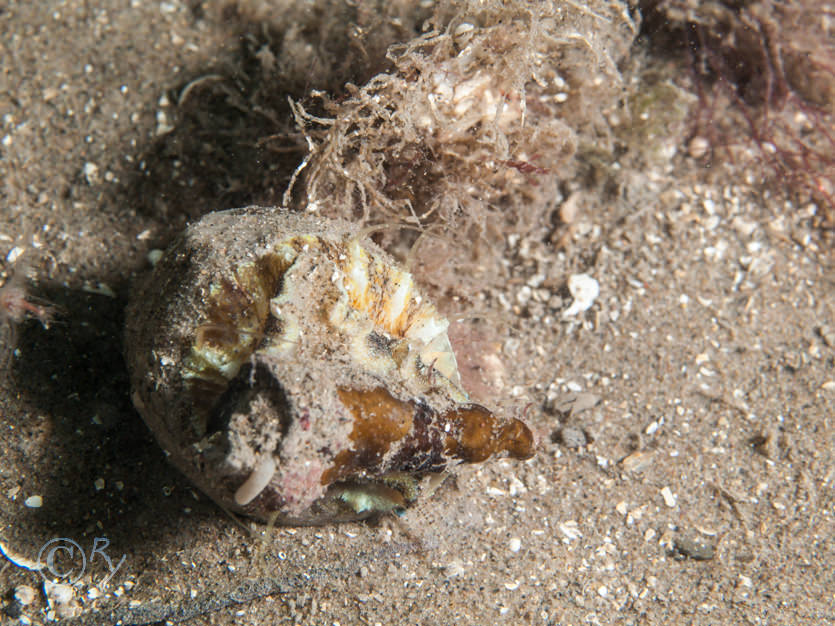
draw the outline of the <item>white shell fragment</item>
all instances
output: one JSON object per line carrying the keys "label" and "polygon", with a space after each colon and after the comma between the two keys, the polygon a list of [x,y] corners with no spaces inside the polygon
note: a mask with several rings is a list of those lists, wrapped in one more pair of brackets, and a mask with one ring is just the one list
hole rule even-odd
{"label": "white shell fragment", "polygon": [[568,281],[568,288],[574,300],[570,307],[563,312],[562,317],[565,318],[575,316],[589,309],[599,295],[600,290],[598,281],[587,274],[575,274],[570,277]]}
{"label": "white shell fragment", "polygon": [[239,487],[234,496],[235,502],[239,505],[243,506],[248,504],[266,488],[275,474],[276,468],[274,460],[272,456],[266,456],[256,465],[255,469],[246,481]]}
{"label": "white shell fragment", "polygon": [[666,486],[661,489],[661,494],[666,506],[670,508],[675,508],[677,504],[677,500],[675,496],[669,486]]}

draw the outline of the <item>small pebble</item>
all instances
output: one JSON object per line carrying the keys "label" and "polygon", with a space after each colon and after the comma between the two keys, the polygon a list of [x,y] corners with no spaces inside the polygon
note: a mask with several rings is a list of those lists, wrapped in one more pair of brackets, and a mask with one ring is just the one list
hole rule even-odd
{"label": "small pebble", "polygon": [[714,558],[715,552],[715,547],[692,537],[686,536],[680,536],[675,539],[674,548],[676,552],[685,557],[700,561],[710,560]]}
{"label": "small pebble", "polygon": [[44,593],[50,605],[53,603],[59,605],[69,604],[74,598],[74,588],[72,585],[61,583],[53,583],[45,579],[44,584]]}
{"label": "small pebble", "polygon": [[521,539],[517,537],[512,537],[509,541],[509,547],[510,551],[516,553],[520,551],[521,547]]}
{"label": "small pebble", "polygon": [[31,508],[40,508],[43,503],[41,495],[34,495],[27,498],[24,502],[25,506]]}
{"label": "small pebble", "polygon": [[689,155],[693,158],[698,159],[706,155],[710,146],[708,140],[705,138],[700,136],[696,136],[689,142],[688,149]]}
{"label": "small pebble", "polygon": [[567,541],[575,540],[581,538],[583,535],[577,522],[573,520],[569,520],[559,524],[559,529]]}
{"label": "small pebble", "polygon": [[818,332],[821,337],[826,345],[831,348],[835,348],[835,330],[832,326],[826,325],[822,325],[818,328]]}
{"label": "small pebble", "polygon": [[716,211],[716,205],[713,200],[709,198],[705,198],[702,203],[705,210],[708,215],[715,215]]}
{"label": "small pebble", "polygon": [[564,224],[571,224],[575,222],[580,210],[580,204],[581,198],[579,193],[575,192],[562,204],[559,211],[560,219]]}
{"label": "small pebble", "polygon": [[756,451],[766,458],[773,459],[777,457],[777,436],[773,429],[769,429],[752,438],[750,441]]}
{"label": "small pebble", "polygon": [[16,245],[7,255],[6,258],[7,263],[14,264],[20,257],[25,251],[25,249]]}
{"label": "small pebble", "polygon": [[661,494],[663,498],[666,505],[670,508],[675,508],[677,504],[676,498],[669,487],[666,486],[661,489]]}
{"label": "small pebble", "polygon": [[151,249],[147,254],[147,259],[151,266],[156,266],[156,265],[162,257],[164,253],[162,249]]}
{"label": "small pebble", "polygon": [[589,309],[599,295],[600,289],[598,281],[587,274],[577,274],[570,276],[568,282],[568,288],[574,300],[570,307],[563,312],[562,317],[565,318],[575,316]]}
{"label": "small pebble", "polygon": [[622,467],[625,471],[640,472],[647,468],[651,465],[654,455],[654,453],[650,451],[642,451],[638,450],[630,454],[620,462]]}
{"label": "small pebble", "polygon": [[518,304],[524,306],[530,301],[532,294],[532,290],[528,285],[524,285],[519,291],[516,295],[516,299]]}
{"label": "small pebble", "polygon": [[465,573],[465,569],[464,565],[461,560],[455,559],[444,567],[445,573],[447,577],[455,577],[463,575]]}
{"label": "small pebble", "polygon": [[92,185],[96,184],[98,181],[98,173],[99,169],[97,165],[91,162],[86,162],[83,167],[83,174],[89,184]]}
{"label": "small pebble", "polygon": [[584,392],[578,392],[570,413],[575,414],[590,409],[597,405],[600,401],[600,396],[592,393]]}
{"label": "small pebble", "polygon": [[35,598],[35,589],[27,585],[20,585],[15,589],[14,596],[15,600],[23,606],[27,606],[33,602]]}
{"label": "small pebble", "polygon": [[587,443],[587,438],[583,430],[578,427],[569,425],[562,428],[559,435],[562,442],[567,448],[579,448],[584,447]]}

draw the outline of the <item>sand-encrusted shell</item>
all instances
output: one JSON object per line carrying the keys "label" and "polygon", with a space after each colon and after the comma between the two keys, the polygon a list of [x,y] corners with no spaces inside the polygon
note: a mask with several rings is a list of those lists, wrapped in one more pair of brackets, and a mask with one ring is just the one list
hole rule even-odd
{"label": "sand-encrusted shell", "polygon": [[208,495],[232,510],[281,523],[320,523],[361,518],[387,510],[404,508],[416,500],[420,478],[443,470],[451,463],[481,461],[500,451],[521,459],[532,455],[532,433],[519,419],[499,420],[483,407],[468,403],[446,331],[448,323],[418,291],[410,274],[347,223],[289,213],[280,209],[253,207],[210,214],[187,229],[162,258],[151,275],[135,288],[128,313],[125,345],[135,405],[173,461]]}

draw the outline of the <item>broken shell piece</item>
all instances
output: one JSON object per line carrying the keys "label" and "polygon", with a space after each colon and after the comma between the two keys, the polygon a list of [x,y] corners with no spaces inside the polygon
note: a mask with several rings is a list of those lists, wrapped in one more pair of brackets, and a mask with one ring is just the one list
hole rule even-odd
{"label": "broken shell piece", "polygon": [[242,506],[248,504],[267,487],[275,474],[276,469],[274,459],[272,454],[268,454],[256,464],[255,468],[252,473],[242,485],[238,489],[235,493],[234,498],[237,504]]}
{"label": "broken shell piece", "polygon": [[152,273],[134,292],[128,315],[125,345],[136,406],[174,463],[213,499],[232,510],[281,523],[311,524],[357,519],[410,506],[419,496],[422,477],[429,481],[454,463],[482,461],[501,453],[520,459],[532,456],[534,444],[530,429],[517,419],[501,420],[483,407],[468,402],[447,333],[448,322],[418,290],[411,276],[373,243],[360,237],[350,224],[268,208],[251,208],[211,214],[189,228],[159,261]]}
{"label": "broken shell piece", "polygon": [[598,296],[600,289],[597,280],[587,274],[575,274],[570,277],[568,281],[568,288],[574,300],[570,307],[563,312],[562,317],[565,318],[575,316],[580,313],[584,312],[590,308]]}

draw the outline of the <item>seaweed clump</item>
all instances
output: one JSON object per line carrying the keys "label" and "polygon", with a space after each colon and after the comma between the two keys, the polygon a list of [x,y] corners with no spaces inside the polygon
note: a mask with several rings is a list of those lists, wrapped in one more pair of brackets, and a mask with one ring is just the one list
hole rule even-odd
{"label": "seaweed clump", "polygon": [[388,48],[393,70],[376,75],[361,87],[347,85],[345,98],[335,99],[322,91],[313,91],[310,99],[293,105],[295,115],[308,140],[310,151],[297,173],[303,175],[303,184],[295,184],[296,203],[329,215],[346,206],[364,223],[406,223],[421,229],[434,223],[447,230],[467,228],[474,239],[483,236],[490,226],[536,222],[559,196],[558,183],[571,177],[571,159],[580,140],[608,141],[601,109],[618,97],[620,85],[617,63],[633,40],[637,28],[624,3],[599,1],[582,6],[554,1],[488,2],[440,1],[422,36]]}
{"label": "seaweed clump", "polygon": [[731,163],[751,171],[758,169],[771,173],[770,179],[795,192],[799,203],[811,201],[818,205],[817,225],[825,229],[835,229],[835,42],[832,35],[835,11],[812,0],[788,3],[765,0],[753,2],[717,1],[697,3],[685,0],[645,0],[640,4],[644,18],[643,31],[658,51],[673,50],[687,58],[700,103],[694,122],[693,136],[705,138],[712,149],[704,151],[705,159],[725,158]]}
{"label": "seaweed clump", "polygon": [[225,43],[207,65],[194,67],[184,72],[181,83],[171,85],[160,98],[155,137],[137,161],[139,167],[132,184],[138,187],[130,195],[141,201],[140,211],[160,216],[173,235],[187,218],[196,218],[208,212],[248,204],[276,205],[293,172],[307,151],[306,141],[296,128],[287,98],[300,99],[311,90],[322,90],[340,99],[347,80],[362,84],[372,76],[391,67],[384,53],[393,43],[414,38],[430,11],[409,0],[376,0],[360,3],[250,0],[192,3],[195,20],[200,20]]}

